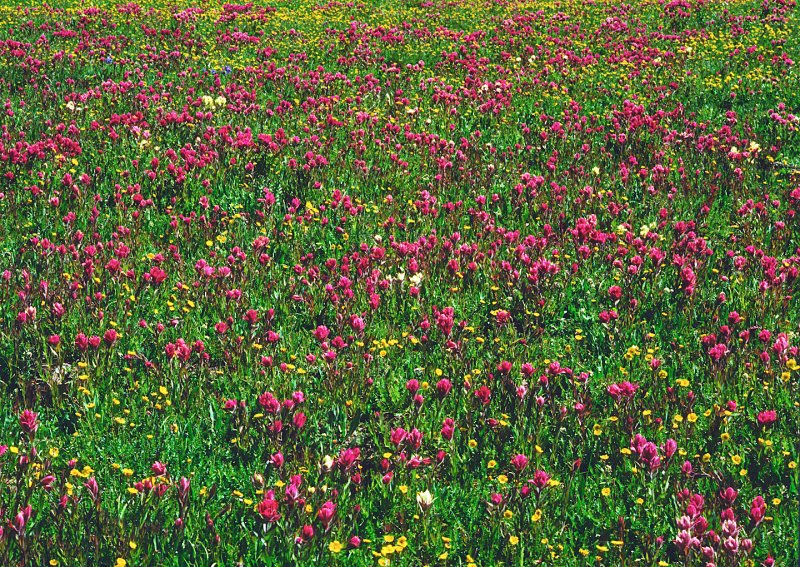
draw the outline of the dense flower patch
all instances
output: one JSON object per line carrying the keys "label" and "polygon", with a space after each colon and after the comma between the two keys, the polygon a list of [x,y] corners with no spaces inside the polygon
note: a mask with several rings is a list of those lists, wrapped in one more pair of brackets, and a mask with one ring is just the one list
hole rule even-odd
{"label": "dense flower patch", "polygon": [[200,2],[85,3],[67,0],[41,6],[0,5],[0,314],[0,416],[0,565],[288,565],[791,565],[797,561],[800,405],[800,135],[800,23],[794,0],[524,1],[495,0]]}

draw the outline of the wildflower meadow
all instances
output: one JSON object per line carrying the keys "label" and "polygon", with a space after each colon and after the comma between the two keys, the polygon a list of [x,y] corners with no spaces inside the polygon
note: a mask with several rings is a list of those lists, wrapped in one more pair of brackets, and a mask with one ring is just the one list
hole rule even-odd
{"label": "wildflower meadow", "polygon": [[800,457],[800,13],[794,0],[265,0],[233,5],[207,0],[53,0],[47,3],[0,2],[0,566],[191,566],[373,565],[446,566],[792,566],[798,564]]}

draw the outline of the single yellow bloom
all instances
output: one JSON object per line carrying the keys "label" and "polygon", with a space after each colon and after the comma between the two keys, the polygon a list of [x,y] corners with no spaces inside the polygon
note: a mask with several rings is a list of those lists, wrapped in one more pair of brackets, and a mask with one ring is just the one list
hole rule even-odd
{"label": "single yellow bloom", "polygon": [[343,547],[343,546],[338,540],[334,540],[329,544],[328,549],[333,553],[338,553],[342,551]]}

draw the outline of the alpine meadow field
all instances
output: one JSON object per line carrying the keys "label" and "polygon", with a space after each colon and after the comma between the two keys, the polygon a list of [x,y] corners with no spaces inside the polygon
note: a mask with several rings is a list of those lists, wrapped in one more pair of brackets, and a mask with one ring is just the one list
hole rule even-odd
{"label": "alpine meadow field", "polygon": [[286,566],[792,566],[798,563],[800,472],[800,13],[795,0],[367,0],[361,2],[264,0],[243,4],[177,0],[58,0],[40,5],[0,1],[0,566]]}

